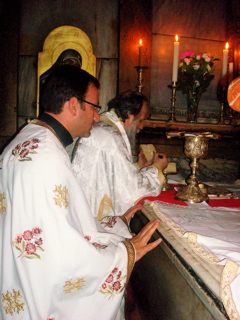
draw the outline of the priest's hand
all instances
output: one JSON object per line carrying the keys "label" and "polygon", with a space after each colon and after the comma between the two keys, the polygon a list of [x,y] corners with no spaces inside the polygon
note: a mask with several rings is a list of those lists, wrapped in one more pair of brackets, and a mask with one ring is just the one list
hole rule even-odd
{"label": "priest's hand", "polygon": [[163,172],[164,168],[165,170],[168,164],[168,161],[167,157],[165,153],[155,153],[153,159],[153,164],[159,164]]}
{"label": "priest's hand", "polygon": [[136,257],[135,261],[137,261],[141,259],[146,253],[150,251],[156,247],[161,243],[162,239],[158,239],[153,242],[149,243],[148,242],[153,234],[156,230],[159,225],[160,221],[158,220],[154,220],[150,222],[145,226],[143,228],[139,233],[130,240],[134,246],[136,251]]}
{"label": "priest's hand", "polygon": [[128,223],[129,223],[131,219],[137,211],[141,210],[142,208],[142,204],[138,204],[134,206],[127,210],[125,214],[123,216],[126,218],[127,222]]}
{"label": "priest's hand", "polygon": [[138,166],[141,168],[151,165],[153,163],[152,159],[151,161],[147,161],[147,160],[143,152],[144,151],[140,151],[140,153],[138,155]]}

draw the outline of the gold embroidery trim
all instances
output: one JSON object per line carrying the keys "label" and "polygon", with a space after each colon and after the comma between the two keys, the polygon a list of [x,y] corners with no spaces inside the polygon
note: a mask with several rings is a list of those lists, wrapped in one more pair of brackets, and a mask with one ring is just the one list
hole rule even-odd
{"label": "gold embroidery trim", "polygon": [[234,262],[228,259],[225,265],[221,276],[220,289],[220,296],[224,306],[228,315],[231,320],[238,320],[240,319],[240,315],[237,309],[234,301],[232,295],[230,284],[232,283],[236,276],[238,272],[238,265]]}
{"label": "gold embroidery trim", "polygon": [[18,313],[18,315],[20,311],[24,311],[24,304],[26,303],[21,302],[21,301],[23,297],[20,293],[20,290],[15,290],[13,289],[11,294],[8,290],[5,294],[3,292],[2,296],[3,308],[4,309],[6,314],[10,314],[12,317],[13,313]]}
{"label": "gold embroidery trim", "polygon": [[55,200],[55,204],[59,206],[60,206],[61,209],[63,205],[67,209],[69,204],[68,199],[68,189],[66,187],[62,187],[61,183],[59,186],[55,185],[55,190],[52,191],[56,194],[56,197],[52,198]]}
{"label": "gold embroidery trim", "polygon": [[6,212],[6,198],[4,193],[0,193],[0,212],[3,216]]}
{"label": "gold embroidery trim", "polygon": [[126,240],[126,241],[123,242],[123,243],[126,247],[128,254],[128,260],[127,273],[126,286],[128,282],[134,266],[135,262],[135,249],[132,243],[131,242]]}
{"label": "gold embroidery trim", "polygon": [[65,146],[60,139],[54,130],[46,123],[42,121],[37,119],[34,119],[30,121],[30,123],[38,125],[48,129],[52,132],[61,143],[65,149]]}
{"label": "gold embroidery trim", "polygon": [[[120,135],[121,135],[121,133],[119,129],[115,123],[108,118],[106,117],[101,116],[100,119],[100,121],[104,122],[109,124],[117,130]],[[119,118],[118,119],[122,122]],[[115,113],[116,117],[117,117],[117,116]]]}
{"label": "gold embroidery trim", "polygon": [[85,283],[86,281],[82,278],[77,278],[74,280],[72,279],[68,281],[65,281],[65,285],[62,287],[66,288],[64,290],[63,289],[64,293],[69,293],[76,292],[84,288],[85,286],[84,282]]}
{"label": "gold embroidery trim", "polygon": [[113,209],[113,205],[111,200],[107,195],[103,195],[105,196],[103,197],[99,206],[98,214],[97,215],[97,219],[100,221],[107,215],[103,213],[110,208],[114,211]]}

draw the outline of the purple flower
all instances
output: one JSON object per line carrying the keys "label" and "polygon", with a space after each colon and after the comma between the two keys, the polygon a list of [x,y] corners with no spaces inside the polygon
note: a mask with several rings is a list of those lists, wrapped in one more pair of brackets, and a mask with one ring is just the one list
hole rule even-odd
{"label": "purple flower", "polygon": [[186,52],[180,54],[180,59],[183,60],[186,58],[190,58],[194,57],[195,53],[195,52],[190,51],[186,51]]}

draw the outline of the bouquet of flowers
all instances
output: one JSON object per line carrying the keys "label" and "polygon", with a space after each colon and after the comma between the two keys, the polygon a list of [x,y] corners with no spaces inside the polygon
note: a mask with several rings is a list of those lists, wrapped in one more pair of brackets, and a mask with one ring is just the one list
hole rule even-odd
{"label": "bouquet of flowers", "polygon": [[188,117],[187,121],[192,122],[196,122],[197,109],[198,105],[201,95],[207,88],[210,84],[210,82],[214,79],[213,70],[214,61],[218,60],[220,59],[214,59],[212,55],[206,53],[200,54],[190,51],[188,51],[180,54],[180,63],[178,73],[178,88],[184,93],[182,94],[187,94],[188,110]]}

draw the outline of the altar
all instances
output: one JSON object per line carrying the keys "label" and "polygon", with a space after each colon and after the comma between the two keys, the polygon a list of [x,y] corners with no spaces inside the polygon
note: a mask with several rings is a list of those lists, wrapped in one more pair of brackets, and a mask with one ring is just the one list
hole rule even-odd
{"label": "altar", "polygon": [[142,212],[135,215],[131,223],[132,229],[135,233],[148,221],[158,218],[162,222],[154,235],[154,239],[160,236],[163,240],[161,244],[136,263],[131,279],[131,284],[139,311],[143,319],[184,320],[235,320],[240,319],[240,272],[239,268],[240,262],[240,199],[211,199],[208,203],[204,202],[199,204],[188,203],[174,199],[175,189],[164,191],[157,197],[150,197],[140,200],[143,204]]}

